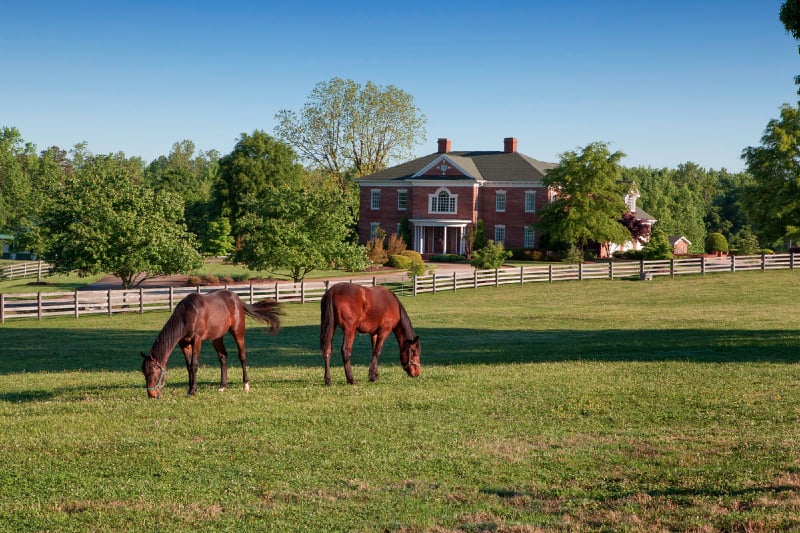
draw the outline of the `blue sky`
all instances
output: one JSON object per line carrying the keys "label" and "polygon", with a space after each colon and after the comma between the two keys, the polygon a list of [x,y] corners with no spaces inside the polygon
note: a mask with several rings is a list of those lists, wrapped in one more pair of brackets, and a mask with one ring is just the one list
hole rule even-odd
{"label": "blue sky", "polygon": [[768,121],[778,116],[781,104],[798,102],[793,77],[800,72],[797,44],[777,19],[781,0],[722,1],[504,0],[497,2],[329,2],[169,1],[105,2],[75,0],[71,2],[6,2],[0,24],[0,126],[18,127],[24,139],[42,149],[55,144],[65,149],[85,140],[91,153],[123,152],[149,160],[168,153],[175,142],[190,138],[199,149],[230,153],[241,133],[261,129],[273,134],[276,113],[283,108],[301,110],[315,84],[336,77],[398,87],[411,94],[427,119],[426,141],[414,150],[418,156],[436,151],[437,137],[451,138],[453,150],[501,150],[503,137],[517,137],[520,151],[541,160],[557,162],[560,153],[600,140],[627,154],[622,163],[628,166],[674,167],[690,160],[706,168],[742,170],[741,150],[758,143]]}

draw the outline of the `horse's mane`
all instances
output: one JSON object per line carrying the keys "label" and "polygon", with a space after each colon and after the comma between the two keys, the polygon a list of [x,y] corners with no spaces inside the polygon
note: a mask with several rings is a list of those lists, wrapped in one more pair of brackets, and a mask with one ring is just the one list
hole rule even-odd
{"label": "horse's mane", "polygon": [[193,294],[179,302],[172,314],[157,336],[150,351],[150,355],[162,363],[185,333],[185,320],[186,312],[197,305],[196,298],[192,298]]}
{"label": "horse's mane", "polygon": [[395,293],[391,293],[394,297],[398,304],[400,312],[400,320],[397,327],[399,328],[403,328],[405,332],[407,338],[412,339],[416,336],[415,335],[411,321],[403,305]]}

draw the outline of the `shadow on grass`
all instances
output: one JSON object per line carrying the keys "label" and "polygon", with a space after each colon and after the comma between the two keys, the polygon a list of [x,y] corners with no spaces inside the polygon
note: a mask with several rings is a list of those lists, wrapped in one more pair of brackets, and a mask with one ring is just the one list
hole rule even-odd
{"label": "shadow on grass", "polygon": [[[601,331],[555,330],[535,331],[525,330],[429,329],[421,328],[416,330],[421,339],[423,368],[427,365],[542,363],[569,361],[641,362],[680,361],[707,363],[732,362],[761,362],[794,363],[799,361],[800,330],[605,330]],[[140,369],[140,352],[147,353],[155,337],[152,332],[69,329],[11,329],[3,331],[1,375],[23,372],[94,371],[130,371]],[[268,335],[258,328],[248,329],[246,338],[249,367],[277,367],[282,366],[320,368],[322,364],[319,346],[319,328],[315,326],[284,327],[277,336]],[[353,363],[360,365],[369,365],[371,349],[368,335],[358,335],[354,347]],[[398,347],[391,335],[382,351],[381,366],[399,365]],[[200,364],[218,366],[218,361],[210,342],[203,342]],[[225,341],[229,354],[229,372],[236,372],[239,366],[235,345],[227,335]],[[337,330],[333,345],[333,365],[340,366],[341,332]],[[184,368],[183,355],[176,347],[169,361],[169,369]]]}

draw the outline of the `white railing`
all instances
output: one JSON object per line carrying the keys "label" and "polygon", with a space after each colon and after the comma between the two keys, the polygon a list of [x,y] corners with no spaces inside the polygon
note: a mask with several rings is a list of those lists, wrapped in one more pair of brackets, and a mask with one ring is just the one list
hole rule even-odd
{"label": "white railing", "polygon": [[554,264],[487,270],[467,270],[450,274],[428,274],[409,279],[404,273],[391,277],[351,280],[341,280],[290,282],[279,282],[267,284],[158,288],[141,288],[133,290],[115,290],[0,294],[0,322],[13,318],[42,318],[52,316],[69,315],[77,317],[89,314],[109,314],[131,312],[141,313],[152,310],[173,309],[179,301],[191,292],[208,292],[222,288],[232,290],[248,303],[270,298],[286,303],[305,303],[319,301],[329,286],[336,283],[358,283],[364,285],[383,285],[400,294],[414,295],[511,284],[540,283],[626,278],[649,279],[656,276],[697,275],[755,270],[793,269],[800,254],[776,254],[753,256],[696,257],[681,259],[646,261],[614,261],[580,264]]}
{"label": "white railing", "polygon": [[11,279],[37,276],[38,277],[46,276],[50,273],[51,265],[40,261],[15,264],[17,263],[0,268],[0,279]]}

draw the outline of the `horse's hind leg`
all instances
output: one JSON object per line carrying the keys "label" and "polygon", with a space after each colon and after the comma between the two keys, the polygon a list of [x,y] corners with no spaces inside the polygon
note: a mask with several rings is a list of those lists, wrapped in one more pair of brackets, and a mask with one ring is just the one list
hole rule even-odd
{"label": "horse's hind leg", "polygon": [[224,346],[223,338],[213,339],[213,345],[217,353],[220,362],[221,372],[219,392],[224,392],[227,386],[227,352]]}
{"label": "horse's hind leg", "polygon": [[194,339],[190,342],[181,342],[180,347],[185,357],[189,381],[188,395],[193,396],[197,389],[197,374],[199,363],[199,357],[201,342],[199,339]]}
{"label": "horse's hind leg", "polygon": [[344,331],[343,340],[341,352],[343,361],[346,378],[348,384],[355,384],[351,363],[352,349],[356,332],[354,327],[351,331]]}
{"label": "horse's hind leg", "polygon": [[240,332],[232,332],[238,351],[238,356],[241,364],[243,376],[243,390],[248,393],[250,389],[249,380],[247,373],[246,356],[244,332],[244,325],[243,323]]}

